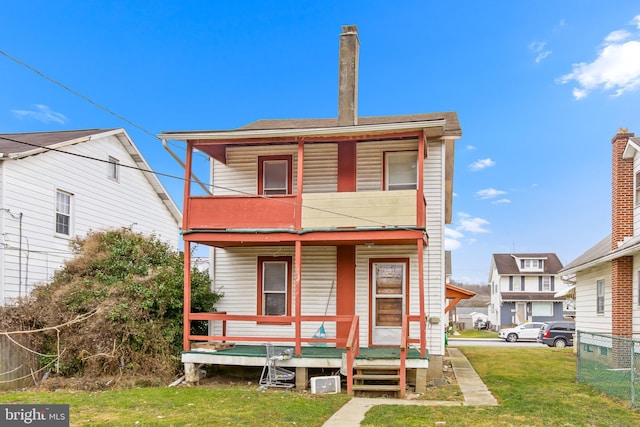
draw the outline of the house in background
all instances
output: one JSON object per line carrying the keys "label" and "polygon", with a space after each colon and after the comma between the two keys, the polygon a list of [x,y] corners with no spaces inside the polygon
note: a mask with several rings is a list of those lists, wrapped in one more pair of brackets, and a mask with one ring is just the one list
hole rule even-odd
{"label": "house in background", "polygon": [[554,296],[556,292],[566,289],[570,286],[563,282],[559,274],[562,264],[555,253],[524,253],[522,254],[493,254],[489,274],[489,284],[491,288],[491,297],[488,314],[493,328],[508,327],[534,321],[542,322],[553,320],[562,320],[564,316],[564,298]]}
{"label": "house in background", "polygon": [[622,128],[612,139],[612,213],[611,234],[586,251],[561,270],[562,274],[575,276],[576,329],[585,332],[609,334],[623,338],[631,338],[640,332],[640,138]]}
{"label": "house in background", "polygon": [[[306,388],[308,368],[340,369],[346,376],[349,393],[366,387],[353,375],[377,364],[395,369],[400,382],[395,390],[404,394],[407,373],[415,378],[416,389],[424,389],[428,377],[441,378],[444,350],[445,276],[444,224],[451,222],[454,143],[462,134],[455,112],[395,116],[359,117],[357,111],[357,67],[359,44],[356,26],[345,26],[340,37],[340,74],[338,119],[261,120],[235,130],[215,131],[164,132],[159,138],[187,142],[183,235],[187,264],[191,244],[209,245],[212,249],[213,288],[224,294],[215,313],[191,313],[189,276],[185,278],[185,336],[183,359],[188,374],[198,364],[261,366],[265,363],[264,342],[294,347],[294,357],[281,362],[296,372],[296,387]],[[211,195],[198,195],[191,192],[192,158],[196,150],[211,156]],[[198,341],[232,342],[235,347],[211,352],[199,351]],[[195,336],[190,333],[191,321],[210,320],[210,336]],[[317,338],[320,326],[326,331],[326,339]]]}
{"label": "house in background", "polygon": [[0,255],[0,304],[8,303],[17,298],[27,296],[34,286],[49,281],[55,271],[73,256],[69,244],[74,237],[86,235],[89,231],[108,228],[129,227],[136,231],[155,235],[177,249],[181,214],[130,138],[124,129],[92,129],[86,130],[28,133],[0,134],[0,233],[2,237]]}

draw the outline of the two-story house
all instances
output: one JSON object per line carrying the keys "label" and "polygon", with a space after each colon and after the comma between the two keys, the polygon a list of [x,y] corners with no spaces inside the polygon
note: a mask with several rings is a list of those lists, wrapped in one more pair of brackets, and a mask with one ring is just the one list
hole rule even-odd
{"label": "two-story house", "polygon": [[[397,116],[363,117],[357,116],[357,76],[358,38],[356,26],[345,26],[340,37],[340,81],[338,119],[260,120],[235,130],[217,131],[163,132],[159,138],[187,142],[183,233],[186,266],[189,262],[189,249],[194,243],[211,246],[213,288],[225,295],[217,306],[218,313],[192,313],[189,306],[189,277],[185,278],[185,328],[183,361],[188,372],[195,363],[261,366],[265,361],[264,342],[290,346],[295,350],[293,358],[282,362],[296,370],[296,386],[305,388],[309,368],[339,369],[346,375],[349,392],[357,389],[352,374],[368,364],[397,366],[404,381],[406,372],[416,378],[416,389],[424,388],[427,377],[441,377],[444,351],[445,271],[444,224],[451,222],[454,142],[462,136],[457,116],[454,112]],[[197,151],[211,157],[211,194],[197,195],[191,186],[193,155]],[[234,342],[235,348],[206,353],[193,347],[194,341]],[[190,333],[191,321],[210,320],[210,336],[195,336]],[[321,325],[327,331],[325,340],[315,333]],[[397,389],[404,394],[404,383]]]}
{"label": "two-story house", "polygon": [[621,129],[612,139],[612,213],[611,234],[603,239],[567,265],[561,272],[566,275],[575,276],[576,330],[588,332],[607,334],[623,338],[630,338],[640,333],[640,139],[625,129]]}
{"label": "two-story house", "polygon": [[86,235],[89,231],[108,228],[131,227],[135,231],[156,235],[177,249],[181,214],[124,129],[91,129],[68,131],[0,134],[0,264],[0,304],[9,303],[17,298],[27,296],[34,286],[47,282],[58,268],[74,255],[69,245],[73,237]]}
{"label": "two-story house", "polygon": [[521,254],[493,254],[491,262],[488,282],[491,288],[491,296],[488,313],[492,328],[497,329],[534,321],[539,322],[554,320],[562,320],[564,315],[563,298],[555,296],[555,293],[563,290],[569,286],[561,280],[559,274],[562,264],[555,253],[523,253]]}

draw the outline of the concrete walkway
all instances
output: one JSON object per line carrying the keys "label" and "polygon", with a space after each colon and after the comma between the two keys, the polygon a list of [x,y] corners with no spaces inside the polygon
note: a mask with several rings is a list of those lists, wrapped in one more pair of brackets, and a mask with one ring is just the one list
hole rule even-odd
{"label": "concrete walkway", "polygon": [[404,405],[427,406],[498,406],[497,402],[459,349],[449,347],[448,352],[457,383],[464,396],[464,401],[441,401],[369,398],[353,398],[324,423],[322,427],[358,427],[369,409],[376,405]]}

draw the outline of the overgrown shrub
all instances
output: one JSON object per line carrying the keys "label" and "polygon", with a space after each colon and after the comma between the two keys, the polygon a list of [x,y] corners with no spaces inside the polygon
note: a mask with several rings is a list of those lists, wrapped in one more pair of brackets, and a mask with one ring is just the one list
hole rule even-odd
{"label": "overgrown shrub", "polygon": [[[15,306],[1,308],[0,330],[30,330],[62,325],[79,316],[88,316],[85,320],[38,334],[30,334],[29,345],[40,353],[53,355],[58,358],[56,365],[60,374],[68,376],[87,375],[151,374],[166,378],[172,378],[180,368],[180,355],[183,333],[183,255],[170,249],[163,241],[125,229],[91,232],[87,237],[75,240],[72,246],[77,255],[56,273],[51,283],[35,288],[30,297]],[[191,269],[191,299],[192,311],[214,311],[214,305],[222,296],[210,291],[210,281],[207,273]],[[192,332],[207,335],[206,322],[194,322]]]}

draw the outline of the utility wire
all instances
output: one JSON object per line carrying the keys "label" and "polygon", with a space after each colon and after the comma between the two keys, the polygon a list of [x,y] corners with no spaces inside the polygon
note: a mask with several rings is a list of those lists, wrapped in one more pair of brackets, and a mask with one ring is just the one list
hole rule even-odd
{"label": "utility wire", "polygon": [[149,131],[124,117],[116,113],[110,109],[94,101],[88,97],[74,90],[57,80],[49,76],[30,65],[10,55],[1,49],[0,54],[32,71],[33,72],[47,80],[61,87],[67,91],[81,98],[98,108],[138,129],[154,138],[158,137]]}
{"label": "utility wire", "polygon": [[[96,107],[125,122],[154,138],[158,139],[157,135],[128,119],[116,113],[110,109],[94,101],[88,97],[40,71],[34,67],[0,49],[0,54],[35,73],[45,79],[61,87],[67,91],[83,99]],[[58,152],[105,163],[111,163],[107,160],[101,159],[48,147],[44,147],[39,145],[0,136],[1,139]],[[365,221],[378,225],[388,227],[388,224],[366,218],[364,218],[314,207],[310,207],[302,205],[302,207],[343,217]],[[141,168],[134,166],[120,164],[120,166],[174,179],[185,180],[185,178],[161,172]],[[214,185],[209,185],[212,187],[244,195],[255,197],[257,195],[246,192]],[[270,200],[297,206],[297,203],[270,197],[264,195],[257,196]],[[397,227],[401,229],[414,230],[406,227]]]}

